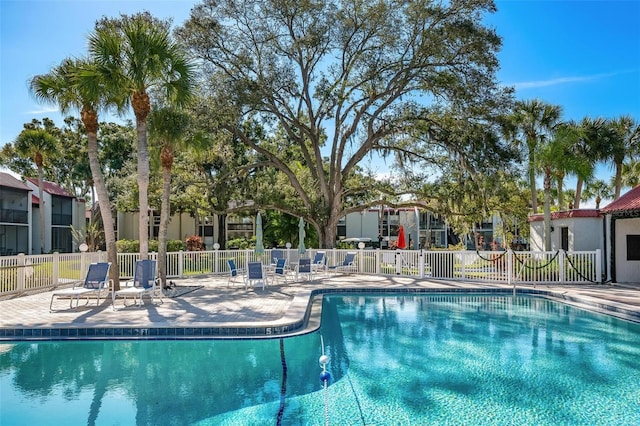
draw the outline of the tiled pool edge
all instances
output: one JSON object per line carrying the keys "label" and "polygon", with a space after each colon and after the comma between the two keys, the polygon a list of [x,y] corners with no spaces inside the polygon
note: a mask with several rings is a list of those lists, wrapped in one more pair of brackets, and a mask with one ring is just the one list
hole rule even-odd
{"label": "tiled pool edge", "polygon": [[570,295],[564,292],[534,288],[469,288],[465,287],[447,288],[394,287],[389,288],[317,288],[310,291],[303,291],[295,296],[286,314],[278,320],[251,325],[238,324],[158,327],[72,327],[0,328],[0,342],[29,341],[98,340],[178,340],[201,339],[209,340],[228,339],[269,339],[293,336],[315,332],[320,326],[322,296],[332,294],[382,294],[386,293],[407,294],[439,293],[494,294],[519,294],[540,296],[588,310],[616,317],[625,320],[640,323],[640,313],[626,309],[610,301],[597,301],[590,298]]}

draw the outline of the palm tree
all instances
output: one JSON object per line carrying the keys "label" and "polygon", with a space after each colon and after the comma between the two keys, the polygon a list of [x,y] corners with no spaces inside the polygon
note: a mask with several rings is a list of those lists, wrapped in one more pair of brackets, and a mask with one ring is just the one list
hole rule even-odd
{"label": "palm tree", "polygon": [[37,167],[38,175],[38,194],[40,205],[39,209],[40,223],[40,253],[43,252],[45,245],[45,218],[43,193],[44,169],[43,167],[46,157],[53,156],[57,150],[58,142],[48,131],[38,128],[33,129],[24,129],[18,136],[14,146],[17,153],[32,160]]}
{"label": "palm tree", "polygon": [[516,143],[520,145],[525,144],[527,148],[528,174],[531,194],[531,201],[533,213],[537,213],[538,206],[535,175],[536,177],[536,167],[535,169],[537,147],[546,140],[553,129],[558,123],[562,112],[561,107],[553,105],[547,104],[537,99],[516,102],[513,114],[513,123],[516,128]]}
{"label": "palm tree", "polygon": [[[544,243],[545,251],[551,251],[551,214],[550,210],[551,184],[552,177],[559,174],[572,173],[584,176],[590,167],[589,162],[579,157],[571,155],[572,150],[579,133],[576,127],[568,124],[557,125],[552,139],[546,141],[539,146],[535,165],[543,173],[544,181]],[[558,188],[558,198],[562,200],[561,192],[561,188]]]}
{"label": "palm tree", "polygon": [[97,136],[99,127],[98,120],[98,110],[108,107],[109,99],[105,96],[104,83],[96,71],[95,65],[87,60],[75,59],[65,59],[59,66],[55,67],[47,74],[35,76],[30,83],[30,88],[32,92],[39,100],[58,105],[63,113],[73,110],[79,110],[86,131],[89,163],[91,171],[93,185],[96,189],[104,230],[108,261],[115,265],[110,270],[110,279],[114,281],[115,289],[119,289],[119,272],[114,224],[108,192],[98,157],[99,146]]}
{"label": "palm tree", "polygon": [[640,184],[640,161],[635,160],[627,163],[623,164],[622,171],[622,186],[629,187],[633,188]]}
{"label": "palm tree", "polygon": [[175,150],[189,125],[189,116],[185,113],[169,107],[155,109],[151,112],[149,118],[149,126],[150,138],[152,142],[157,141],[161,147],[160,162],[161,162],[163,185],[160,223],[158,239],[159,239],[158,260],[158,271],[162,286],[166,286],[166,256],[167,234],[170,215],[171,177]]}
{"label": "palm tree", "polygon": [[588,182],[584,192],[584,199],[594,199],[596,204],[595,208],[599,210],[602,199],[609,199],[613,197],[614,192],[612,191],[612,187],[602,180],[597,179],[592,181]]}
{"label": "palm tree", "polygon": [[148,258],[148,217],[149,157],[147,139],[147,121],[151,108],[150,93],[160,93],[170,105],[183,106],[191,99],[194,74],[193,68],[180,46],[170,40],[169,23],[156,20],[147,11],[129,16],[123,15],[118,19],[104,18],[96,23],[96,28],[89,38],[89,50],[91,55],[99,65],[100,71],[109,83],[109,89],[112,94],[126,93],[125,101],[131,105],[136,119],[137,137],[138,172],[137,179],[139,195],[139,235],[141,260]]}
{"label": "palm tree", "polygon": [[582,150],[584,149],[585,133],[582,126],[570,120],[570,122],[559,124],[554,131],[554,139],[561,139],[566,151],[565,158],[558,159],[555,165],[554,175],[556,178],[556,183],[558,206],[559,210],[565,210],[565,194],[563,188],[564,178],[568,175],[574,175],[581,181],[590,179],[593,174],[595,166],[595,162],[588,155],[582,155]]}
{"label": "palm tree", "polygon": [[584,183],[592,178],[597,162],[604,159],[606,150],[606,139],[603,135],[603,132],[606,127],[606,120],[602,118],[592,119],[586,116],[580,124],[581,132],[581,138],[576,142],[573,154],[582,158],[590,162],[591,166],[590,173],[586,176],[577,176],[574,203],[574,208],[579,209],[582,198],[582,191]]}
{"label": "palm tree", "polygon": [[614,199],[619,199],[622,186],[622,180],[623,166],[625,159],[632,155],[633,153],[638,151],[638,143],[640,140],[640,126],[631,116],[622,116],[609,122],[609,150],[607,154],[607,158],[613,165],[615,169]]}

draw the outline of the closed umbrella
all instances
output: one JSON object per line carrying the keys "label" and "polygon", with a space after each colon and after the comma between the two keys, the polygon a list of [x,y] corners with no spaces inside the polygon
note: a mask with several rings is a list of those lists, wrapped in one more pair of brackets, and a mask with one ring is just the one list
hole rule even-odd
{"label": "closed umbrella", "polygon": [[400,225],[398,234],[397,247],[400,249],[405,249],[407,245],[406,242],[405,232],[403,227],[404,226]]}
{"label": "closed umbrella", "polygon": [[305,224],[303,218],[301,217],[299,221],[299,243],[298,252],[299,254],[303,254],[307,251],[306,250],[304,242],[305,234],[305,228],[304,230]]}
{"label": "closed umbrella", "polygon": [[256,238],[255,253],[258,254],[264,254],[265,251],[263,243],[263,236],[262,221],[260,213],[258,212],[256,220]]}

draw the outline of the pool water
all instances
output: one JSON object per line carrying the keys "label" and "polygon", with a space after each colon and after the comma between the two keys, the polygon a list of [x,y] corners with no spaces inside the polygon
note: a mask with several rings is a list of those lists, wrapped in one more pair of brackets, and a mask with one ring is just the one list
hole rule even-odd
{"label": "pool water", "polygon": [[[0,424],[192,425],[323,425],[396,425],[435,424],[640,425],[640,324],[592,313],[541,298],[481,295],[358,295],[324,296],[321,328],[318,332],[294,338],[257,340],[26,342],[0,343]],[[320,335],[330,356],[331,383],[325,391],[319,379]]]}

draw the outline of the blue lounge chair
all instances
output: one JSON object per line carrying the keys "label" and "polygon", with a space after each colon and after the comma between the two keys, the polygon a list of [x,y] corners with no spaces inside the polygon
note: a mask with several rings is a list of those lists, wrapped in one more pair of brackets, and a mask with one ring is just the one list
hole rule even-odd
{"label": "blue lounge chair", "polygon": [[274,266],[273,275],[274,279],[281,279],[285,281],[286,284],[287,280],[287,276],[286,263],[287,263],[285,258],[280,258],[276,260],[275,267]]}
{"label": "blue lounge chair", "polygon": [[[147,259],[136,261],[133,280],[126,283],[124,287],[117,291],[113,292],[112,303],[115,310],[115,299],[119,296],[124,297],[124,304],[126,307],[126,299],[132,295],[138,306],[142,306],[143,302],[142,298],[144,294],[149,294],[153,304],[155,292],[161,288],[157,284],[156,268],[157,262],[154,260]],[[160,290],[160,302],[163,303],[162,297],[162,293]]]}
{"label": "blue lounge chair", "polygon": [[64,289],[53,291],[50,304],[50,311],[52,311],[52,304],[55,297],[68,297],[70,300],[70,307],[71,309],[74,297],[76,301],[76,309],[78,308],[79,300],[81,296],[87,297],[87,305],[89,301],[89,295],[97,295],[97,306],[100,302],[100,294],[104,291],[108,294],[110,282],[108,276],[111,263],[104,263],[94,263],[90,264],[84,281],[82,286],[75,286],[71,288]]}
{"label": "blue lounge chair", "polygon": [[322,251],[317,251],[319,252],[316,252],[313,260],[312,261],[312,268],[314,272],[326,272],[327,268],[327,259],[326,252]]}
{"label": "blue lounge chair", "polygon": [[228,287],[232,281],[235,285],[235,280],[238,276],[242,277],[244,282],[244,269],[239,269],[237,268],[234,260],[232,259],[228,259],[227,262],[229,266],[230,273],[228,281]]}
{"label": "blue lounge chair", "polygon": [[355,259],[358,252],[347,252],[344,260],[341,264],[328,267],[335,272],[357,272],[357,266],[355,263]]}
{"label": "blue lounge chair", "polygon": [[312,266],[311,259],[307,258],[300,258],[296,270],[296,279],[301,275],[306,275],[306,278],[310,280],[313,279],[314,270]]}
{"label": "blue lounge chair", "polygon": [[264,290],[265,286],[267,286],[267,280],[263,264],[260,262],[247,262],[247,277],[245,281],[245,290],[249,284],[253,287],[253,282],[262,282],[262,289]]}

